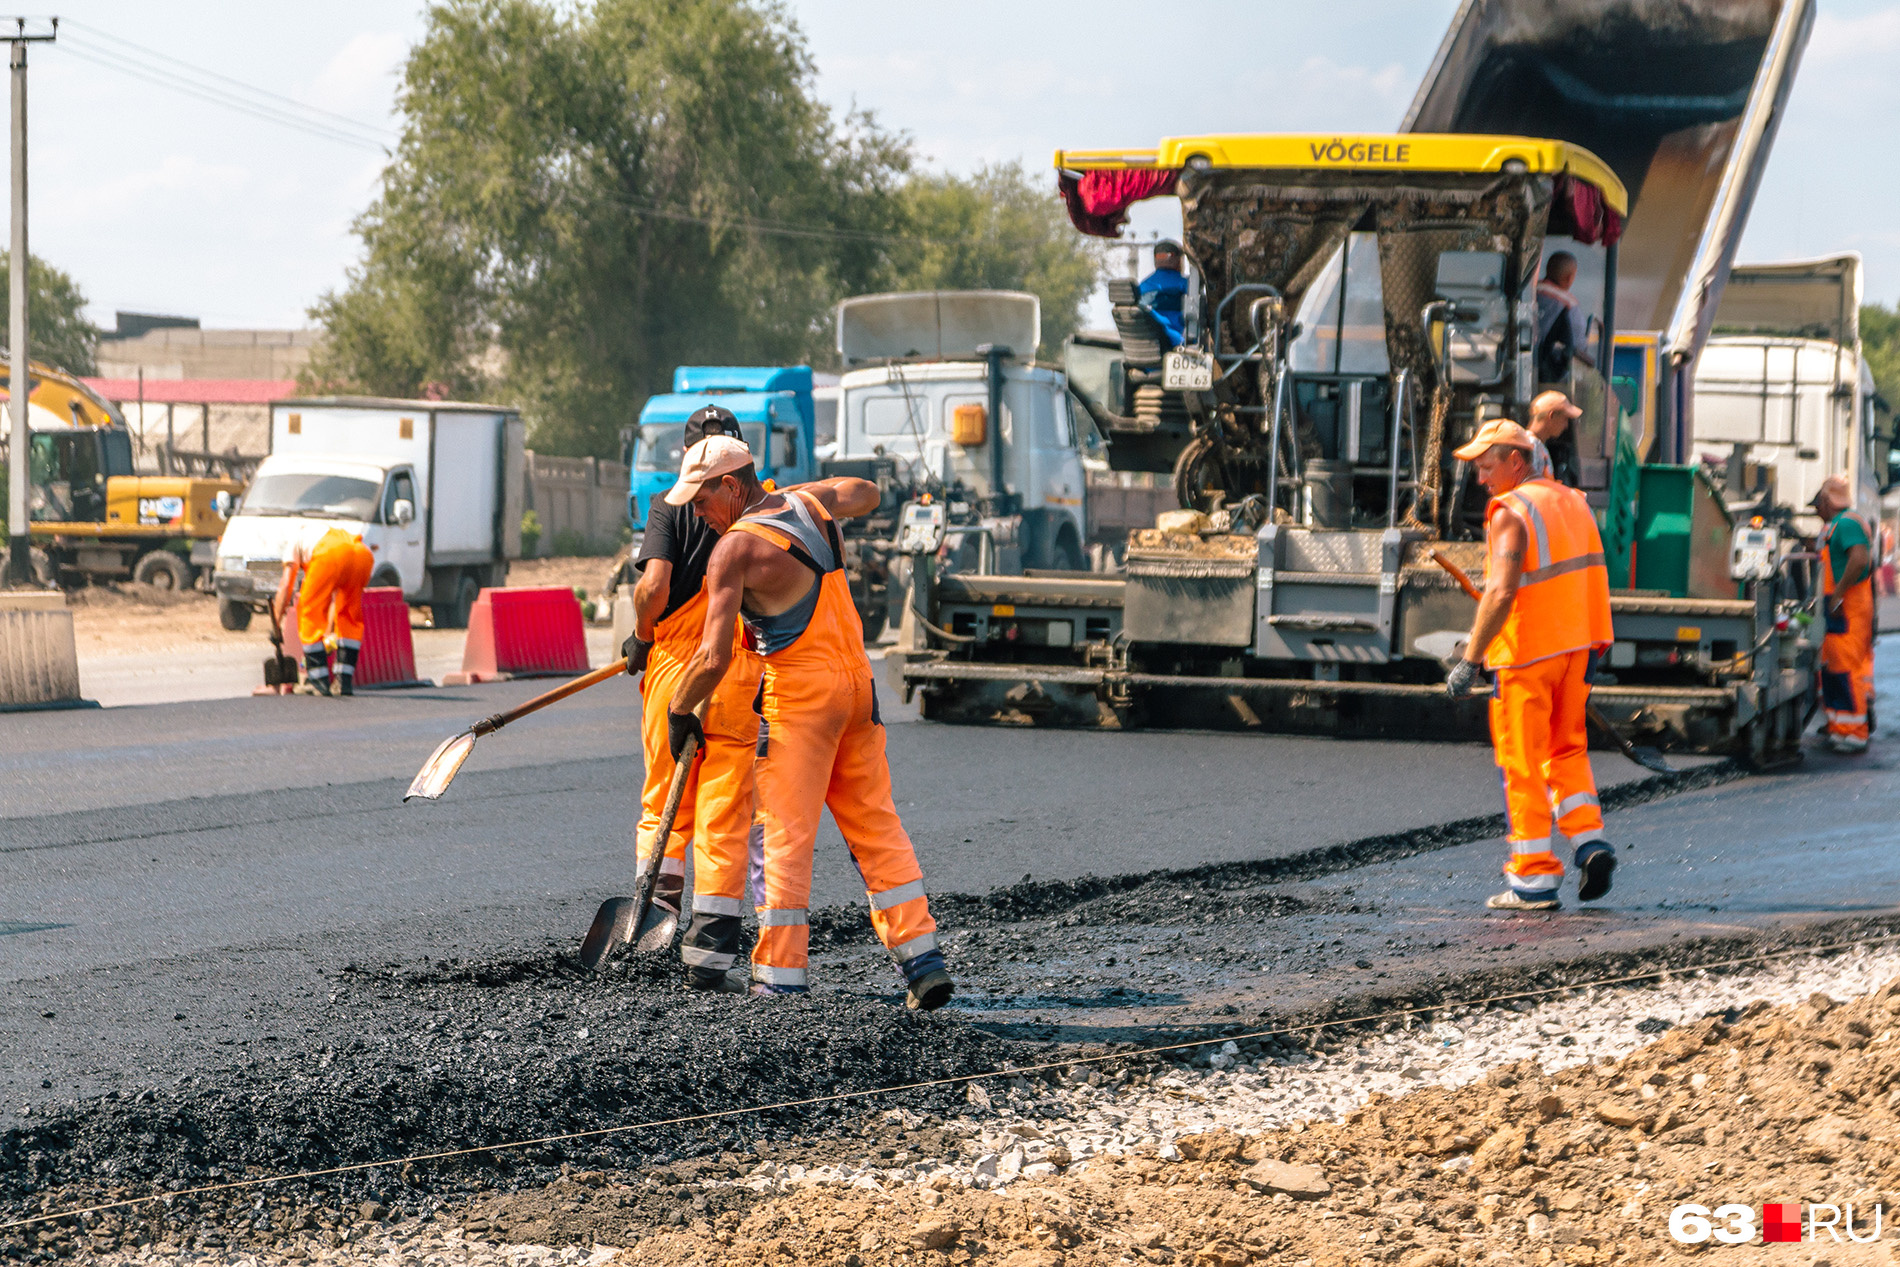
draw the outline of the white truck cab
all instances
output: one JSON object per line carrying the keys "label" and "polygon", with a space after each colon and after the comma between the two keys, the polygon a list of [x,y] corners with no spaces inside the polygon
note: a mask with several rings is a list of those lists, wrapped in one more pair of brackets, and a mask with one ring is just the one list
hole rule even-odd
{"label": "white truck cab", "polygon": [[847,369],[839,383],[837,459],[891,459],[901,483],[947,502],[952,521],[980,521],[997,546],[993,562],[1001,571],[1025,568],[1085,569],[1085,471],[1064,375],[1033,360],[1040,333],[1039,300],[1032,294],[1000,291],[934,291],[862,296],[844,301],[838,313],[838,346]]}
{"label": "white truck cab", "polygon": [[1693,439],[1702,460],[1731,461],[1738,454],[1754,467],[1773,468],[1777,503],[1792,510],[1797,531],[1811,537],[1822,525],[1808,503],[1830,475],[1845,475],[1855,495],[1855,508],[1873,522],[1881,518],[1881,493],[1890,486],[1891,423],[1862,352],[1858,321],[1862,295],[1862,260],[1856,251],[1818,259],[1734,266],[1720,300],[1712,337],[1694,366]]}

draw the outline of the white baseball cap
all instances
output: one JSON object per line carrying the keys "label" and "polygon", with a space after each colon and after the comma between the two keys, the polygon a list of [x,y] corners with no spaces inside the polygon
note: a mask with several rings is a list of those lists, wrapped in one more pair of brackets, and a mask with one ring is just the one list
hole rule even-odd
{"label": "white baseball cap", "polygon": [[675,506],[690,505],[704,484],[725,475],[753,465],[753,455],[741,440],[725,435],[710,435],[693,445],[683,456],[679,481],[665,494],[665,502]]}

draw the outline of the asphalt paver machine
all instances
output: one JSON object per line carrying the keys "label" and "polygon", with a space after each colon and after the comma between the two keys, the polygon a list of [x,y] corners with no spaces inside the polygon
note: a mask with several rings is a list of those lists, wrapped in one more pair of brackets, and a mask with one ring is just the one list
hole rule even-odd
{"label": "asphalt paver machine", "polygon": [[[919,566],[892,672],[934,719],[1052,724],[1236,726],[1334,734],[1445,735],[1482,731],[1482,706],[1445,701],[1442,664],[1471,625],[1474,606],[1433,554],[1481,575],[1485,493],[1452,450],[1491,416],[1524,419],[1537,390],[1535,281],[1548,248],[1572,248],[1603,315],[1595,346],[1614,347],[1617,253],[1631,198],[1613,168],[1583,146],[1553,139],[1474,133],[1409,132],[1386,135],[1228,135],[1170,138],[1153,150],[1057,154],[1073,217],[1111,223],[1135,199],[1169,193],[1181,198],[1191,285],[1182,345],[1165,349],[1134,304],[1115,304],[1127,359],[1123,397],[1145,402],[1130,424],[1177,435],[1172,470],[1182,505],[1206,517],[1132,532],[1123,577],[946,575]],[[1644,429],[1605,379],[1580,362],[1562,384],[1586,410],[1575,439],[1602,523],[1611,573],[1616,638],[1596,703],[1626,733],[1678,749],[1740,752],[1767,763],[1793,751],[1815,688],[1807,577],[1770,523],[1734,522],[1713,481],[1690,466],[1644,468],[1636,451]],[[934,547],[928,507],[912,509],[901,537],[926,562]]]}

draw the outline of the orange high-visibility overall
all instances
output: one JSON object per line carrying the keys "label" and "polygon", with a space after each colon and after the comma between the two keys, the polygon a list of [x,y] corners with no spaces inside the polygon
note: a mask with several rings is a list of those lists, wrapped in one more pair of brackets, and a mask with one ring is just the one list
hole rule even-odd
{"label": "orange high-visibility overall", "polygon": [[[1841,612],[1835,616],[1823,610],[1827,625],[1822,646],[1821,685],[1827,732],[1838,748],[1849,750],[1864,749],[1869,741],[1873,667],[1875,605],[1871,569],[1868,577],[1841,591]],[[1852,511],[1837,516],[1822,532],[1819,544],[1822,591],[1829,599],[1835,593],[1833,543],[1836,528]],[[1867,534],[1869,552],[1875,537]]]}
{"label": "orange high-visibility overall", "polygon": [[359,536],[332,527],[316,543],[305,566],[296,601],[299,638],[305,653],[309,677],[322,678],[329,670],[317,666],[325,660],[325,638],[333,622],[339,646],[337,674],[351,676],[364,632],[362,595],[374,565],[374,556]]}
{"label": "orange high-visibility overall", "polygon": [[[760,722],[755,707],[764,663],[746,647],[738,620],[733,621],[733,662],[710,696],[702,725],[706,741],[690,772],[661,864],[661,875],[683,875],[685,847],[690,840],[694,851],[694,912],[738,917],[742,915],[748,866],[747,839],[754,812],[753,764]],[[676,768],[669,751],[667,711],[689,661],[702,641],[707,602],[703,585],[693,598],[659,621],[640,685],[645,776],[636,842],[642,865],[650,857]],[[723,969],[731,963],[699,963],[690,946],[681,951],[687,963]]]}
{"label": "orange high-visibility overall", "polygon": [[765,902],[758,910],[760,934],[753,961],[754,981],[776,990],[803,991],[808,983],[808,919],[814,846],[822,809],[829,808],[865,884],[873,928],[909,981],[942,964],[918,859],[894,807],[884,731],[861,625],[842,566],[842,542],[831,516],[814,497],[793,490],[784,509],[740,519],[730,530],[751,533],[791,553],[817,575],[808,597],[779,616],[745,615],[764,660],[764,728],[760,735],[756,771],[759,806],[764,825]]}
{"label": "orange high-visibility overall", "polygon": [[1586,714],[1592,660],[1612,640],[1607,571],[1596,523],[1584,496],[1549,479],[1532,479],[1491,500],[1486,522],[1501,509],[1511,510],[1526,526],[1527,552],[1519,585],[1504,627],[1486,650],[1486,663],[1497,672],[1489,711],[1494,750],[1504,792],[1510,854],[1504,870],[1511,888],[1526,898],[1550,898],[1561,884],[1564,868],[1554,849],[1553,828],[1578,850],[1603,839],[1603,821],[1587,749]]}

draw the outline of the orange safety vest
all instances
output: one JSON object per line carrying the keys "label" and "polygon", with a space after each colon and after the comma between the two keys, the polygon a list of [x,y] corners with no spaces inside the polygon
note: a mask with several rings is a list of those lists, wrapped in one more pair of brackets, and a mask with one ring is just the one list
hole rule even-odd
{"label": "orange safety vest", "polygon": [[788,611],[771,617],[742,613],[767,667],[768,679],[794,669],[870,669],[863,642],[863,630],[845,571],[842,538],[832,517],[817,497],[792,489],[780,511],[747,515],[729,529],[760,537],[787,551],[816,574],[813,589]]}
{"label": "orange safety vest", "polygon": [[1526,524],[1528,549],[1518,589],[1503,628],[1487,649],[1486,664],[1494,668],[1522,665],[1580,649],[1604,647],[1613,641],[1607,571],[1600,535],[1586,499],[1579,493],[1549,479],[1528,480],[1491,501],[1486,512],[1486,522],[1501,509],[1511,510]]}

